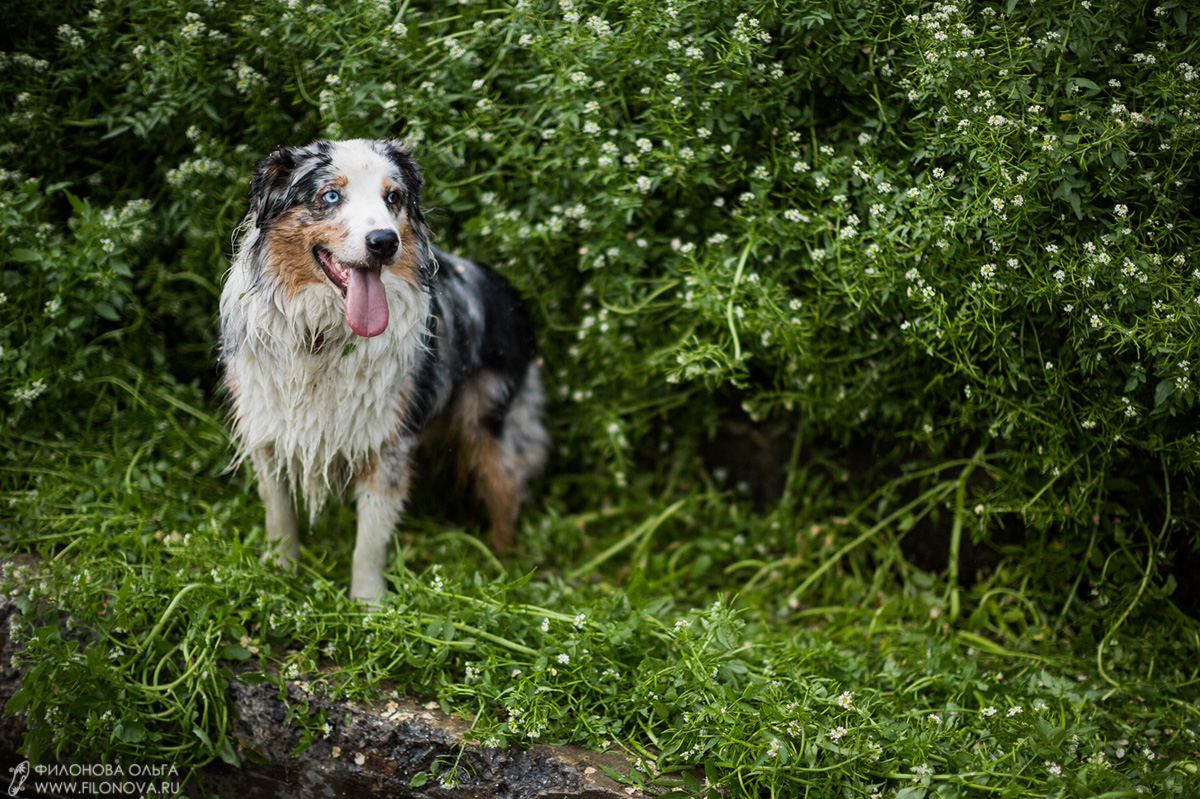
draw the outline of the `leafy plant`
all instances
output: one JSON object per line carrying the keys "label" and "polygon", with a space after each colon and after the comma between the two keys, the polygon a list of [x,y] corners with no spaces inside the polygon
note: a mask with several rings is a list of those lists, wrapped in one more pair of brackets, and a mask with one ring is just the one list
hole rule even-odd
{"label": "leafy plant", "polygon": [[[111,759],[155,756],[193,764],[234,756],[224,696],[232,660],[339,695],[367,697],[381,678],[473,715],[478,740],[506,747],[540,741],[621,746],[639,761],[629,780],[670,784],[696,796],[718,785],[743,795],[886,796],[1195,796],[1197,625],[1174,606],[1194,586],[1197,318],[1198,73],[1191,9],[1182,3],[866,3],[584,2],[340,3],[100,1],[91,6],[28,4],[6,18],[12,44],[0,57],[4,113],[0,272],[0,534],[19,607],[24,680],[8,711],[25,713],[33,759],[93,750]],[[246,474],[230,474],[213,361],[214,306],[253,164],[274,146],[320,137],[393,136],[407,140],[426,168],[428,209],[441,244],[498,266],[529,299],[538,320],[558,456],[523,521],[521,554],[496,562],[442,505],[418,499],[401,535],[388,608],[370,615],[344,598],[348,515],[331,510],[305,539],[305,572],[288,581],[258,565],[262,517]],[[295,706],[291,720],[313,741],[338,722]]]}

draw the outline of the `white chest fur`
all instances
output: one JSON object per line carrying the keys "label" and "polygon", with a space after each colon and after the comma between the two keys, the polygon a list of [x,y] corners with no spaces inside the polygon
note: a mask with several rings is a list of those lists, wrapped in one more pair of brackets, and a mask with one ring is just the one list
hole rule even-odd
{"label": "white chest fur", "polygon": [[221,308],[225,338],[226,379],[231,389],[239,456],[269,449],[281,478],[304,493],[311,512],[317,512],[330,492],[340,492],[354,473],[400,431],[407,396],[411,393],[412,373],[419,356],[428,304],[427,296],[390,272],[383,275],[391,319],[383,334],[368,339],[354,335],[345,320],[342,299],[329,285],[307,285],[285,300],[278,291],[247,286],[248,274],[235,266],[222,294]]}

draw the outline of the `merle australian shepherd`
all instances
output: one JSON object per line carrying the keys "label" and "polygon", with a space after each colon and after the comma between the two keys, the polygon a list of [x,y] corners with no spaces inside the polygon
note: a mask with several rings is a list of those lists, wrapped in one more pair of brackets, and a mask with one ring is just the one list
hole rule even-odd
{"label": "merle australian shepherd", "polygon": [[314,517],[328,499],[352,485],[357,505],[357,538],[353,556],[351,596],[375,602],[383,595],[388,545],[413,480],[413,461],[419,442],[452,453],[461,483],[470,485],[489,516],[493,550],[509,544],[518,508],[548,452],[548,439],[543,424],[543,397],[531,321],[515,290],[493,270],[433,247],[420,205],[421,173],[411,154],[395,141],[351,140],[278,148],[257,166],[252,180],[251,207],[239,230],[233,262],[220,299],[221,352],[238,456],[252,460],[266,514],[267,555],[293,567],[299,556],[297,502],[301,495]]}

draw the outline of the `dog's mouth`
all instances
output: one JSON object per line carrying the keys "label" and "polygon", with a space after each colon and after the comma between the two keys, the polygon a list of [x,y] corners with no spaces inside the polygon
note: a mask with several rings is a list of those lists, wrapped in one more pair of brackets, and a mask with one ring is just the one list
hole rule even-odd
{"label": "dog's mouth", "polygon": [[381,277],[381,267],[345,265],[338,261],[329,250],[319,245],[312,252],[329,280],[343,295],[347,322],[356,334],[365,337],[372,337],[381,334],[387,327],[389,316],[386,294]]}

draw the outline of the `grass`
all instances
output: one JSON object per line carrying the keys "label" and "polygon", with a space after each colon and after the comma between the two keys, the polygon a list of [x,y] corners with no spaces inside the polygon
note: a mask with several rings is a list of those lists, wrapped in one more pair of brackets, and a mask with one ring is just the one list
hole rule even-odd
{"label": "grass", "polygon": [[[24,686],[6,710],[26,714],[30,758],[75,757],[86,751],[110,761],[170,762],[181,768],[237,755],[224,690],[235,662],[261,663],[264,675],[304,676],[336,697],[374,698],[382,679],[473,718],[471,737],[491,745],[520,746],[541,742],[620,748],[639,766],[624,779],[705,795],[696,773],[740,796],[1195,796],[1199,632],[1195,621],[1151,599],[1153,554],[1130,546],[1123,556],[1147,575],[1119,616],[1105,615],[1098,597],[1037,594],[1041,574],[1069,564],[1035,563],[1018,550],[970,587],[910,565],[903,544],[936,517],[961,540],[971,520],[960,490],[974,471],[994,468],[982,455],[944,464],[927,490],[905,493],[903,484],[929,475],[906,475],[864,497],[829,451],[797,465],[782,505],[767,515],[701,483],[664,509],[648,499],[572,514],[570,477],[548,477],[525,518],[519,554],[498,562],[472,534],[422,510],[404,527],[386,608],[371,614],[345,597],[350,549],[348,510],[331,510],[304,540],[304,566],[294,578],[260,567],[261,511],[246,473],[224,474],[225,436],[219,416],[202,398],[166,400],[150,379],[137,386],[112,379],[94,386],[110,413],[95,415],[80,440],[22,437],[27,463],[6,465],[6,506],[5,551],[39,555],[7,570],[8,589],[26,615],[13,632],[23,643]],[[311,742],[341,723],[297,706],[291,719]]]}
{"label": "grass", "polygon": [[[517,747],[537,741],[620,747],[639,761],[630,781],[665,782],[702,796],[695,774],[739,797],[1196,797],[1200,626],[1183,612],[1199,547],[1195,363],[1200,363],[1196,260],[1200,85],[1190,11],[1179,3],[732,3],[722,0],[403,3],[104,2],[88,9],[29,3],[9,14],[12,48],[0,54],[0,94],[13,98],[0,139],[0,414],[0,540],[26,677],[7,711],[26,714],[29,757],[170,760],[182,768],[236,755],[224,693],[234,664],[265,674],[307,674],[336,696],[370,697],[382,678],[470,717],[478,740]],[[500,268],[530,301],[541,336],[557,459],[523,516],[518,550],[497,561],[480,542],[468,515],[448,513],[434,482],[419,490],[399,538],[388,607],[372,615],[347,600],[352,514],[331,508],[304,538],[304,568],[290,577],[261,568],[262,512],[247,472],[226,473],[230,453],[211,366],[216,293],[253,164],[274,146],[321,136],[401,136],[413,143],[429,179],[424,200],[440,242]],[[299,705],[291,717],[313,741],[339,724]]]}

